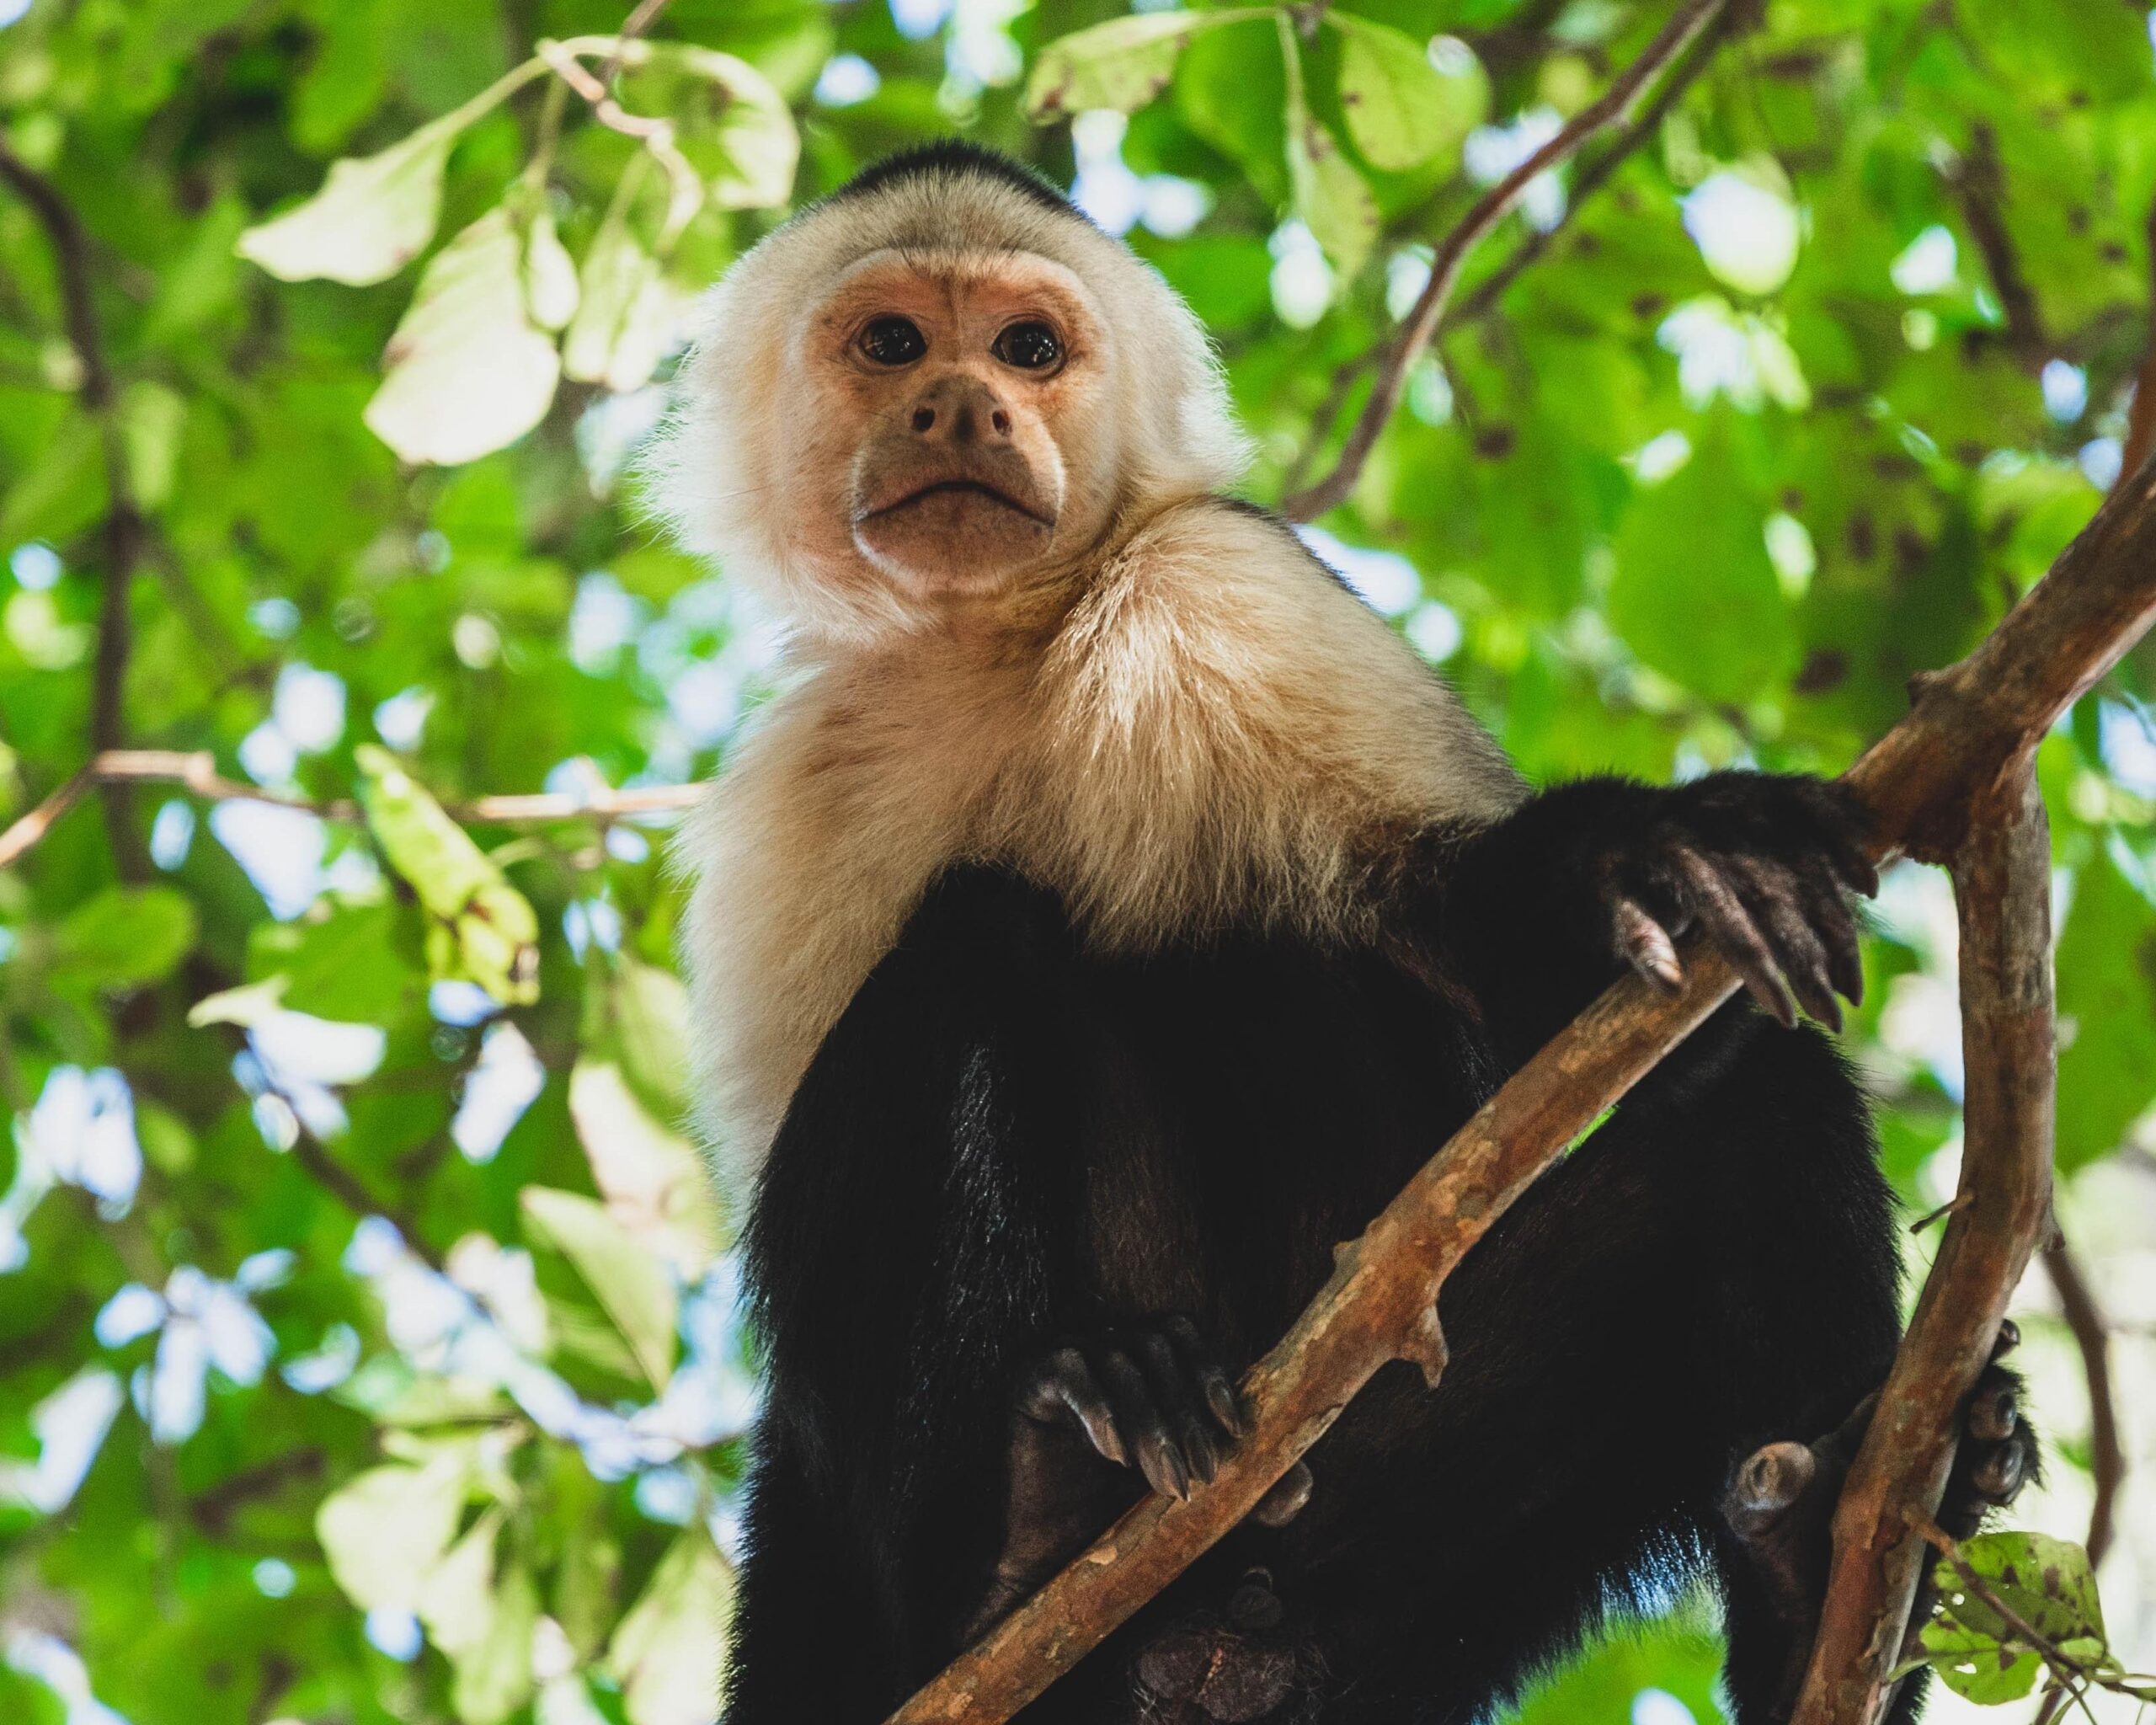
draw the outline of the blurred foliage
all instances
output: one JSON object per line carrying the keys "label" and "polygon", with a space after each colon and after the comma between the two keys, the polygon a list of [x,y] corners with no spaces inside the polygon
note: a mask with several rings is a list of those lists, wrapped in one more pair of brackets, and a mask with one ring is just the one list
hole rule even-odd
{"label": "blurred foliage", "polygon": [[[461,824],[445,810],[484,794],[686,783],[713,770],[770,660],[770,638],[717,578],[652,540],[623,474],[657,416],[691,296],[776,220],[887,149],[955,130],[1033,160],[1159,266],[1213,326],[1262,455],[1251,494],[1279,496],[1327,402],[1353,409],[1438,235],[1639,51],[1667,13],[1622,0],[1375,0],[1132,15],[1106,0],[677,0],[632,44],[611,0],[0,0],[0,819],[19,815],[106,743],[190,752],[328,815],[141,782],[93,794],[0,878],[0,1717],[205,1725],[287,1720],[699,1725],[710,1711],[753,1357],[734,1314],[730,1228],[690,1146],[662,818]],[[2120,0],[1767,0],[1608,174],[1552,175],[1470,266],[1460,311],[1320,547],[1434,660],[1537,779],[1610,768],[1660,780],[1729,762],[1836,772],[1903,710],[1908,674],[1961,654],[2047,566],[2112,481],[2146,329],[2156,112],[2146,13]],[[2062,1166],[2079,1169],[2148,1139],[2156,1087],[2156,743],[2144,648],[2044,745],[2063,890]],[[1951,916],[1937,879],[1904,869],[1882,902],[1851,1047],[1881,1092],[1889,1171],[1928,1207],[1957,1131]],[[1524,1705],[1535,1719],[1707,1718],[1716,1650],[1689,1621],[1614,1643]],[[616,77],[614,125],[587,97]]]}

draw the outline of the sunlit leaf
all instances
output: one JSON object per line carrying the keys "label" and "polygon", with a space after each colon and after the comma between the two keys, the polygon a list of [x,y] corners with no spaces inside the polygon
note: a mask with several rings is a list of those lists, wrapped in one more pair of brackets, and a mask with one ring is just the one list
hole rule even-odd
{"label": "sunlit leaf", "polygon": [[2086,1553],[2080,1546],[2046,1535],[2005,1530],[1962,1541],[1960,1552],[1968,1573],[1942,1558],[1934,1577],[1940,1597],[1939,1616],[1921,1632],[1921,1646],[1942,1681],[1967,1700],[1988,1706],[2020,1699],[2030,1693],[2046,1666],[2042,1653],[2015,1624],[2017,1619],[2065,1656],[2087,1667],[2101,1667],[2110,1658],[2100,1599]]}
{"label": "sunlit leaf", "polygon": [[571,1262],[621,1332],[643,1371],[655,1387],[663,1387],[671,1375],[678,1349],[676,1327],[679,1299],[668,1269],[600,1201],[576,1194],[535,1186],[524,1188],[519,1198],[527,1223]]}
{"label": "sunlit leaf", "polygon": [[467,1493],[472,1473],[463,1458],[450,1455],[419,1466],[392,1465],[372,1468],[348,1482],[323,1501],[316,1516],[316,1530],[334,1578],[348,1597],[363,1610],[381,1607],[410,1609],[417,1605],[425,1578],[451,1545]]}
{"label": "sunlit leaf", "polygon": [[1337,9],[1327,13],[1325,21],[1342,34],[1338,95],[1352,140],[1374,167],[1402,171],[1430,163],[1459,145],[1483,117],[1488,104],[1488,84],[1479,64],[1472,61],[1453,76],[1438,72],[1424,45],[1399,29]]}
{"label": "sunlit leaf", "polygon": [[472,460],[509,445],[538,424],[552,401],[562,365],[553,341],[535,323],[525,284],[525,244],[508,210],[499,207],[462,232],[431,260],[383,355],[387,376],[365,410],[365,423],[407,462],[455,464]]}
{"label": "sunlit leaf", "polygon": [[574,263],[560,239],[551,212],[542,208],[531,215],[526,228],[524,279],[526,308],[532,322],[544,330],[563,329],[574,314],[578,302],[578,280]]}
{"label": "sunlit leaf", "polygon": [[421,128],[375,156],[336,161],[323,188],[306,201],[272,220],[245,229],[236,243],[238,254],[285,280],[323,278],[355,286],[366,286],[392,276],[422,250],[433,234],[440,215],[443,174],[451,149],[465,120],[451,116]]}
{"label": "sunlit leaf", "polygon": [[643,1249],[671,1263],[685,1283],[698,1279],[723,1243],[715,1191],[707,1170],[691,1144],[660,1124],[641,1106],[615,1065],[586,1060],[579,1061],[571,1078],[570,1107],[595,1179],[614,1220]]}
{"label": "sunlit leaf", "polygon": [[1288,120],[1288,154],[1294,208],[1342,275],[1353,275],[1368,258],[1378,236],[1381,217],[1374,194],[1331,135],[1307,113],[1291,105]]}
{"label": "sunlit leaf", "polygon": [[537,998],[537,921],[529,903],[467,834],[386,750],[365,744],[355,752],[367,823],[392,865],[411,885],[434,921],[429,931],[429,956],[436,977],[475,981],[504,1004],[526,1004]]}
{"label": "sunlit leaf", "polygon": [[622,1685],[625,1711],[632,1725],[707,1725],[723,1668],[723,1653],[734,1600],[734,1574],[701,1528],[693,1527],[681,1534],[661,1560],[644,1592],[618,1626],[607,1652],[607,1668]]}
{"label": "sunlit leaf", "polygon": [[1038,123],[1093,109],[1116,109],[1128,113],[1153,100],[1171,81],[1180,49],[1194,34],[1225,24],[1267,15],[1262,8],[1243,8],[1208,12],[1169,12],[1112,19],[1051,42],[1037,58],[1024,94],[1027,114]]}

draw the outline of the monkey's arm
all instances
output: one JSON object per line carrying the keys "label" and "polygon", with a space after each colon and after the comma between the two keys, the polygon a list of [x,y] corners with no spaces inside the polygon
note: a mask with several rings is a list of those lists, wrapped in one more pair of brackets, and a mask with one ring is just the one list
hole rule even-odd
{"label": "monkey's arm", "polygon": [[1834,995],[1860,998],[1862,975],[1847,894],[1876,892],[1876,875],[1861,847],[1854,809],[1833,785],[1807,777],[1729,771],[1668,789],[1610,777],[1579,780],[1532,797],[1502,823],[1464,836],[1430,836],[1420,868],[1427,885],[1414,915],[1439,962],[1474,994],[1507,1068],[1518,1065],[1629,966],[1665,989],[1681,980],[1673,940],[1699,923],[1737,964],[1758,1005],[1790,1024],[1797,1005],[1835,1028],[1841,1020]]}

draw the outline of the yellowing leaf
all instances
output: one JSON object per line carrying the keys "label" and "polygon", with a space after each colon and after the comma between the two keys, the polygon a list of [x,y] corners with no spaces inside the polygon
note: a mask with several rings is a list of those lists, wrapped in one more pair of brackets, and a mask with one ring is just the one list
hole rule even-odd
{"label": "yellowing leaf", "polygon": [[655,1387],[663,1388],[670,1377],[676,1356],[678,1301],[675,1287],[664,1263],[643,1246],[600,1201],[576,1194],[540,1187],[525,1187],[519,1198],[528,1226],[569,1259],[627,1342],[640,1368]]}
{"label": "yellowing leaf", "polygon": [[1041,51],[1027,86],[1024,107],[1036,124],[1091,109],[1113,109],[1129,112],[1149,103],[1171,83],[1181,49],[1194,33],[1268,15],[1264,8],[1243,8],[1203,13],[1184,11],[1118,18],[1061,38]]}
{"label": "yellowing leaf", "polygon": [[551,403],[561,371],[554,343],[533,323],[524,282],[525,246],[506,208],[497,208],[462,232],[431,260],[384,354],[387,377],[364,411],[365,424],[408,462],[454,464],[473,460],[510,444],[538,423]]}
{"label": "yellowing leaf", "polygon": [[423,1579],[441,1557],[455,1533],[472,1476],[467,1459],[460,1455],[446,1455],[420,1466],[387,1465],[362,1472],[324,1500],[317,1513],[316,1529],[333,1576],[344,1592],[360,1609],[411,1609],[418,1601]]}
{"label": "yellowing leaf", "polygon": [[474,980],[504,1004],[528,1004],[537,999],[537,921],[529,904],[468,836],[386,750],[364,744],[354,752],[360,773],[360,798],[369,826],[393,868],[410,884],[432,920],[427,942],[430,969],[436,979]]}
{"label": "yellowing leaf", "polygon": [[1457,75],[1439,72],[1424,45],[1399,29],[1348,13],[1327,13],[1325,21],[1342,34],[1338,94],[1351,137],[1365,158],[1378,168],[1396,172],[1421,166],[1457,147],[1486,112],[1489,87],[1480,65],[1471,61]]}
{"label": "yellowing leaf", "polygon": [[692,1527],[680,1536],[659,1562],[644,1592],[616,1628],[607,1653],[607,1668],[622,1685],[624,1709],[632,1725],[708,1725],[723,1671],[725,1641],[732,1615],[734,1586],[733,1572],[701,1528]]}
{"label": "yellowing leaf", "polygon": [[323,187],[314,196],[268,222],[248,227],[237,238],[237,252],[286,281],[323,278],[355,286],[371,285],[393,275],[427,245],[439,218],[443,174],[450,149],[466,120],[459,114],[435,121],[376,155],[334,163]]}

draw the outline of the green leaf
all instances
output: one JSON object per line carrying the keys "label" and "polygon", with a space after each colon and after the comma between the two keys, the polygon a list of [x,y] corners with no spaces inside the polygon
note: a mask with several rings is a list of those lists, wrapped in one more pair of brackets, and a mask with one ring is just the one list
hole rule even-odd
{"label": "green leaf", "polygon": [[387,377],[364,411],[365,424],[404,461],[451,465],[471,461],[510,445],[540,422],[552,402],[562,366],[553,342],[533,321],[525,283],[526,245],[507,208],[497,208],[459,233],[430,264],[383,355]]}
{"label": "green leaf", "polygon": [[362,1610],[414,1608],[422,1594],[424,1579],[447,1549],[455,1533],[472,1476],[468,1455],[451,1452],[420,1466],[387,1465],[365,1471],[323,1500],[316,1515],[316,1530],[334,1578],[347,1596]]}
{"label": "green leaf", "polygon": [[722,1655],[732,1614],[735,1580],[731,1568],[698,1525],[681,1534],[659,1562],[644,1592],[617,1626],[607,1652],[607,1668],[622,1686],[625,1710],[632,1725],[699,1725],[707,1718],[723,1672]]}
{"label": "green leaf", "polygon": [[677,1294],[666,1268],[600,1201],[576,1194],[535,1186],[524,1188],[519,1199],[527,1225],[569,1260],[611,1319],[654,1386],[663,1389],[671,1375],[677,1353]]}
{"label": "green leaf", "polygon": [[689,1085],[689,1007],[686,988],[672,973],[625,956],[615,964],[609,998],[625,1076],[660,1121],[676,1124],[687,1118],[691,1103]]}
{"label": "green leaf", "polygon": [[504,1005],[528,1005],[538,996],[537,920],[529,904],[468,836],[386,750],[364,744],[354,752],[360,773],[360,799],[369,826],[392,868],[411,884],[433,922],[427,938],[430,966],[436,980],[462,979],[477,982]]}
{"label": "green leaf", "polygon": [[1450,76],[1434,67],[1425,46],[1401,30],[1351,13],[1332,11],[1324,19],[1342,35],[1337,92],[1351,137],[1362,155],[1375,168],[1396,172],[1420,167],[1455,150],[1486,113],[1489,96],[1487,78],[1478,61]]}
{"label": "green leaf", "polygon": [[327,279],[354,286],[369,286],[392,276],[426,246],[439,221],[444,172],[451,147],[467,120],[448,115],[375,155],[334,162],[321,191],[281,216],[243,230],[236,243],[237,253],[282,280]]}
{"label": "green leaf", "polygon": [[2086,1552],[2077,1545],[2034,1533],[2008,1531],[1981,1535],[1961,1543],[1961,1559],[1983,1585],[1982,1593],[1950,1562],[1942,1559],[1934,1572],[1940,1601],[1938,1616],[1921,1632],[1921,1644],[1940,1680],[1964,1698],[1985,1706],[2021,1699],[2030,1693],[2045,1666],[2041,1654],[1985,1593],[2070,1658],[2088,1665],[2102,1665],[2111,1659],[2100,1599]]}
{"label": "green leaf", "polygon": [[1090,109],[1112,109],[1128,113],[1150,103],[1171,82],[1181,48],[1197,33],[1267,15],[1265,8],[1243,8],[1210,12],[1171,12],[1114,19],[1059,39],[1041,51],[1027,83],[1024,100],[1027,115],[1038,124]]}
{"label": "green leaf", "polygon": [[1623,520],[1614,545],[1617,569],[1607,600],[1609,621],[1643,661],[1709,701],[1744,703],[1776,688],[1789,673],[1796,647],[1794,625],[1764,543],[1764,515],[1738,478],[1726,435],[1712,435],[1676,475],[1639,494]]}
{"label": "green leaf", "polygon": [[[328,914],[292,922],[260,924],[249,938],[249,969],[259,991],[275,983],[275,1005],[330,1020],[381,1023],[393,1017],[411,1001],[418,982],[419,941],[410,936],[410,910],[386,900],[380,903],[328,907]],[[195,1010],[206,1013],[211,1004],[205,1000]]]}
{"label": "green leaf", "polygon": [[192,902],[176,889],[158,886],[132,888],[113,885],[96,894],[64,916],[54,932],[51,977],[54,985],[78,991],[135,987],[154,982],[170,974],[196,942],[199,921]]}
{"label": "green leaf", "polygon": [[1283,19],[1279,32],[1288,70],[1284,120],[1292,206],[1343,278],[1353,275],[1369,255],[1380,230],[1381,217],[1374,194],[1330,132],[1313,117],[1309,109],[1293,29]]}
{"label": "green leaf", "polygon": [[2116,1150],[2130,1126],[2156,1099],[2156,910],[2105,848],[2098,846],[2075,876],[2072,902],[2057,951],[2058,1008],[2063,1032],[2057,1092],[2057,1159],[2062,1172],[2079,1168]]}

